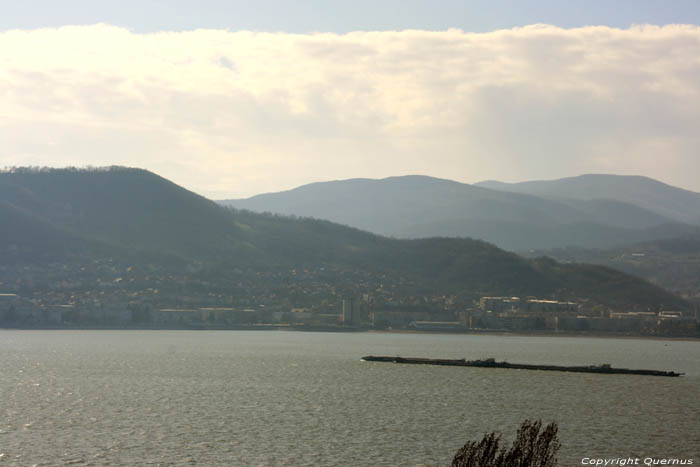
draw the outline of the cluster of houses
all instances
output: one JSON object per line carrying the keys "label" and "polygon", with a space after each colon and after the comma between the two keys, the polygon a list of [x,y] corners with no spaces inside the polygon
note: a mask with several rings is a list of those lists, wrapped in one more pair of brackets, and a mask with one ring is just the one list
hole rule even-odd
{"label": "cluster of houses", "polygon": [[609,309],[600,308],[584,309],[581,304],[573,302],[514,297],[482,297],[477,310],[468,314],[468,328],[516,330],[535,330],[552,331],[648,334],[681,331],[685,334],[698,331],[698,317],[697,312],[689,314],[678,311],[641,312],[637,311],[615,312]]}

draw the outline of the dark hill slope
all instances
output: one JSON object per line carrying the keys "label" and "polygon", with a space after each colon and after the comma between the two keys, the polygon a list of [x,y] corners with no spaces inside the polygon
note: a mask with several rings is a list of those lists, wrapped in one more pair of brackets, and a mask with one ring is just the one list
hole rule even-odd
{"label": "dark hill slope", "polygon": [[698,279],[700,275],[700,236],[686,236],[672,239],[663,239],[611,249],[594,249],[572,248],[536,251],[531,254],[538,255],[547,255],[563,262],[587,263],[604,265],[642,277],[664,288],[689,299],[696,301],[700,300],[700,283]]}
{"label": "dark hill slope", "polygon": [[398,240],[380,236],[326,221],[307,218],[295,219],[280,216],[262,215],[246,211],[233,211],[236,221],[249,232],[247,238],[261,254],[270,257],[270,264],[292,264],[302,267],[312,267],[319,264],[328,265],[340,265],[371,271],[376,274],[399,274],[434,285],[441,284],[450,289],[471,288],[481,291],[502,289],[512,291],[535,290],[539,293],[546,293],[556,286],[556,281],[534,269],[531,264],[520,257],[482,241],[467,239],[439,238],[408,240]]}
{"label": "dark hill slope", "polygon": [[78,236],[125,248],[166,253],[187,258],[229,253],[235,245],[237,228],[233,219],[219,206],[152,173],[138,169],[114,168],[110,170],[67,170],[24,171],[0,174],[0,193],[5,201],[65,231],[69,231]]}
{"label": "dark hill slope", "polygon": [[[13,230],[3,240],[0,253],[15,249],[20,252],[18,261],[32,262],[32,258],[22,255],[29,245],[40,246],[69,263],[77,258],[76,249],[89,252],[93,259],[127,256],[131,266],[145,270],[142,287],[152,289],[166,287],[170,277],[177,278],[179,294],[194,293],[188,284],[196,283],[198,292],[209,296],[227,292],[235,283],[248,285],[239,287],[239,294],[250,294],[252,289],[272,300],[272,291],[297,287],[293,293],[313,294],[315,290],[332,290],[341,285],[354,293],[392,287],[404,295],[455,294],[466,297],[496,294],[536,295],[563,298],[589,298],[598,302],[642,307],[673,303],[684,306],[680,299],[637,278],[600,267],[565,266],[547,261],[529,261],[481,241],[451,238],[408,240],[390,239],[325,221],[310,219],[298,219],[228,210],[146,171],[115,168],[110,170],[90,171],[65,170],[27,171],[0,174],[3,212],[15,219]],[[306,282],[299,282],[298,270],[309,270]],[[150,283],[156,274],[147,270],[158,271],[158,284]],[[179,263],[167,262],[170,257],[181,258]],[[42,273],[40,265],[33,273]]]}
{"label": "dark hill slope", "polygon": [[0,231],[0,250],[3,254],[5,262],[12,258],[17,258],[20,254],[29,259],[33,258],[46,260],[51,257],[61,258],[67,255],[76,254],[87,245],[85,240],[65,230],[58,228],[45,220],[6,201],[0,199],[0,219],[2,219],[2,227]]}

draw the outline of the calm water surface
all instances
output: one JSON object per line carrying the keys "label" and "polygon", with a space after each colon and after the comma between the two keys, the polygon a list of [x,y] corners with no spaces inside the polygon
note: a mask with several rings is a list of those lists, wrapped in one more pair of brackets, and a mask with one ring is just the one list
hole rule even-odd
{"label": "calm water surface", "polygon": [[[498,430],[509,440],[525,417],[559,421],[562,465],[579,465],[582,457],[656,457],[691,458],[700,465],[700,342],[622,339],[467,335],[211,331],[0,331],[0,465],[251,465],[329,466],[444,465],[467,439],[479,439],[485,431]],[[566,364],[611,363],[615,366],[685,371],[686,377],[676,378],[384,364],[359,361],[366,354],[459,358],[493,357],[514,362]]]}

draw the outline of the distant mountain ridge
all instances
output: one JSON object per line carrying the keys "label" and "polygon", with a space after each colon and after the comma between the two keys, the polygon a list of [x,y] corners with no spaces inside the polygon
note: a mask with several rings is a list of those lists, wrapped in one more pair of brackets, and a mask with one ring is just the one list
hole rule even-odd
{"label": "distant mountain ridge", "polygon": [[483,181],[474,185],[503,191],[541,196],[560,199],[564,198],[582,200],[609,199],[631,204],[676,221],[693,224],[700,224],[700,193],[678,188],[645,176],[628,176],[605,174],[586,174],[578,176],[552,180],[530,181],[515,183],[505,183],[497,181]]}
{"label": "distant mountain ridge", "polygon": [[417,238],[439,236],[479,238],[510,250],[519,250],[563,247],[571,245],[590,247],[610,247],[620,243],[630,243],[688,234],[700,229],[680,221],[670,208],[663,211],[632,203],[624,199],[545,196],[500,189],[504,184],[493,182],[472,185],[424,176],[403,176],[380,179],[353,179],[309,184],[285,192],[264,194],[241,200],[224,200],[222,204],[256,212],[268,212],[325,219],[377,233],[402,238]]}

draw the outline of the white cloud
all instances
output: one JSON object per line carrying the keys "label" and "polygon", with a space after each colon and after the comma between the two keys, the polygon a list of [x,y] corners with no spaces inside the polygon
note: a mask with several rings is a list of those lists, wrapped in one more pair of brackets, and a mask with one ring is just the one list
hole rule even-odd
{"label": "white cloud", "polygon": [[205,30],[137,34],[124,29],[102,24],[0,33],[0,165],[128,165],[145,167],[212,198],[243,196],[287,188],[317,180],[419,173],[471,182],[488,178],[515,180],[568,176],[586,172],[640,173],[700,192],[700,138],[696,127],[700,117],[700,28],[695,26],[641,26],[623,30],[605,27],[566,29],[541,25],[484,33],[409,31],[306,35]]}

